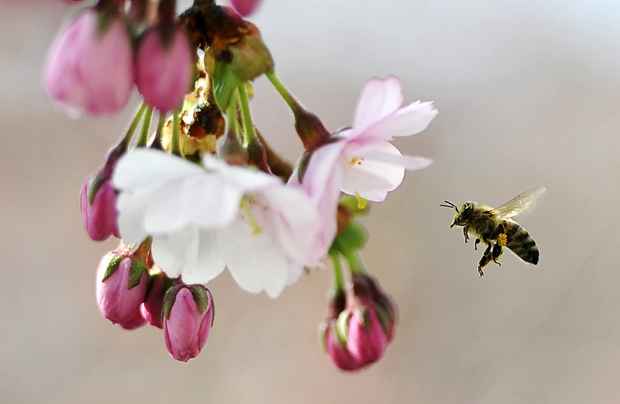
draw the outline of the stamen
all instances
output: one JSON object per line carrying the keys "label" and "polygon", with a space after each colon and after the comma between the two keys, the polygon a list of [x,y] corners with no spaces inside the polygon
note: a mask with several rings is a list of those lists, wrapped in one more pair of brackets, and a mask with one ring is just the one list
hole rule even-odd
{"label": "stamen", "polygon": [[250,227],[252,231],[252,235],[258,235],[262,233],[262,229],[258,223],[252,211],[252,207],[253,201],[250,197],[245,197],[241,199],[241,204],[240,208],[243,216],[246,221]]}
{"label": "stamen", "polygon": [[352,157],[349,162],[349,164],[353,166],[357,165],[361,165],[363,161],[363,159],[359,157]]}
{"label": "stamen", "polygon": [[357,203],[357,208],[360,210],[364,210],[367,206],[368,201],[362,197],[361,196],[360,194],[356,192],[355,195],[355,196]]}

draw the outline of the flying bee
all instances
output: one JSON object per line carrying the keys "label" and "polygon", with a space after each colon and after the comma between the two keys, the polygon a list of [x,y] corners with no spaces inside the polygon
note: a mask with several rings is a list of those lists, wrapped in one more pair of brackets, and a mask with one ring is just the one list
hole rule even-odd
{"label": "flying bee", "polygon": [[522,193],[506,203],[496,208],[470,201],[463,203],[460,207],[449,201],[445,201],[439,206],[455,209],[456,213],[450,227],[463,226],[463,231],[466,244],[471,234],[476,237],[474,247],[477,251],[478,243],[483,242],[487,246],[479,262],[478,269],[480,276],[484,275],[483,268],[492,261],[501,266],[499,259],[503,251],[503,247],[507,247],[520,258],[526,262],[536,265],[539,260],[539,250],[535,242],[526,230],[511,218],[533,207],[537,199],[547,190],[544,186]]}

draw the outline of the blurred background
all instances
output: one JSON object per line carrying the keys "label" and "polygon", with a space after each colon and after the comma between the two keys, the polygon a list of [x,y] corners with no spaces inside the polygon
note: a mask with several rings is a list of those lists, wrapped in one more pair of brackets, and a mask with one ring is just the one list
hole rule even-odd
{"label": "blurred background", "polygon": [[[82,228],[78,198],[81,181],[101,164],[106,149],[123,132],[133,105],[122,115],[104,119],[69,119],[47,99],[39,82],[47,45],[70,13],[61,1],[0,1],[0,122],[2,127],[0,213],[2,274],[0,352],[0,402],[5,403],[330,403],[619,403],[617,375],[620,370],[620,300],[618,184],[620,137],[620,6],[616,0],[485,1],[411,0],[375,1],[315,0],[301,1],[267,0],[255,18],[274,54],[280,76],[305,104],[333,129],[350,124],[359,90],[370,76],[394,74],[402,78],[408,99],[434,100],[441,113],[424,135],[398,140],[401,151],[432,157],[436,163],[427,170],[408,175],[402,187],[374,209],[366,222],[372,236],[364,254],[368,267],[400,305],[400,319],[395,340],[380,363],[356,375],[339,373],[322,352],[316,327],[325,315],[330,276],[326,271],[315,272],[285,291],[279,300],[243,293],[226,273],[210,285],[217,304],[216,326],[202,355],[185,365],[168,358],[161,332],[151,327],[128,333],[101,319],[94,300],[94,276],[99,257],[116,244],[90,242]],[[520,219],[541,247],[541,262],[537,270],[507,253],[502,268],[491,266],[485,279],[479,279],[475,268],[481,253],[464,244],[460,231],[448,228],[453,213],[437,207],[441,200],[476,200],[496,205],[533,186],[545,184],[550,190],[534,212]],[[293,159],[301,150],[293,133],[289,113],[265,79],[259,79],[253,106],[258,125],[280,151]]]}

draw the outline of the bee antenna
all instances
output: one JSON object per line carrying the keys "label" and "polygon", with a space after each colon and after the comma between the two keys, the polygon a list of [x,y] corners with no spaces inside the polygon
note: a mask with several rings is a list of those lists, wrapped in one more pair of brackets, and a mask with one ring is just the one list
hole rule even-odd
{"label": "bee antenna", "polygon": [[458,208],[454,203],[447,200],[445,200],[441,205],[440,203],[440,207],[452,208],[456,210],[457,213],[459,213],[459,209]]}

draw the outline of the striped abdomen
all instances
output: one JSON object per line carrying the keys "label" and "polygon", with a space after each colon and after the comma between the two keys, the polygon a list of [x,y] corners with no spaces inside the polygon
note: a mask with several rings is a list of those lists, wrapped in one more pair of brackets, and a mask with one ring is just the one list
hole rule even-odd
{"label": "striped abdomen", "polygon": [[522,259],[527,262],[533,264],[537,264],[539,260],[539,251],[534,240],[524,228],[515,222],[509,221],[504,221],[502,224],[505,233],[507,237],[507,241],[506,246]]}

